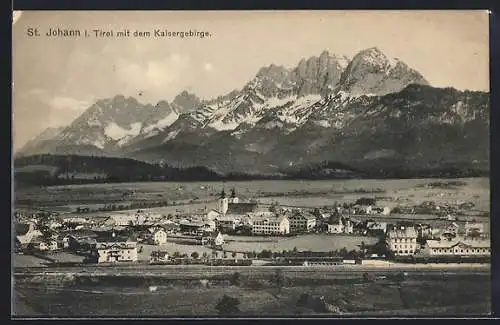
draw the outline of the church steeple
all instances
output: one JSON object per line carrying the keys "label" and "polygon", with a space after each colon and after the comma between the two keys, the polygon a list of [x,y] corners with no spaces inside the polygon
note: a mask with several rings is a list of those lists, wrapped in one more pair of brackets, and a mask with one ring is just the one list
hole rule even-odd
{"label": "church steeple", "polygon": [[232,188],[231,191],[231,196],[229,197],[233,198],[236,198],[236,192],[234,188]]}
{"label": "church steeple", "polygon": [[229,201],[226,195],[224,188],[223,188],[220,194],[220,196],[218,202],[218,211],[224,215],[225,215],[228,209],[228,205]]}

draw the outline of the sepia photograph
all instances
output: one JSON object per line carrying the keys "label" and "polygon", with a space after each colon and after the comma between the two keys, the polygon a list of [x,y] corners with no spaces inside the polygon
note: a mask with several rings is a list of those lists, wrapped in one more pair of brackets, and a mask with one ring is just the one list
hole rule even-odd
{"label": "sepia photograph", "polygon": [[491,315],[490,106],[489,12],[485,10],[328,10],[262,11],[13,11],[12,24],[12,146],[11,313],[14,318],[90,318],[184,317],[193,318],[486,317]]}

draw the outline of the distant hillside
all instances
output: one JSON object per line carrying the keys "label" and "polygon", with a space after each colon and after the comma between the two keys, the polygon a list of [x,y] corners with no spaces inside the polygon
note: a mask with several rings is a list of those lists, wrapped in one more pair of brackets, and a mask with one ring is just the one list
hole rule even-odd
{"label": "distant hillside", "polygon": [[473,168],[468,167],[466,162],[464,165],[452,164],[445,166],[436,166],[435,168],[405,169],[383,159],[374,160],[368,165],[353,167],[343,163],[326,161],[322,163],[311,165],[296,166],[273,173],[263,174],[235,173],[221,174],[204,167],[198,167],[176,168],[160,164],[153,164],[126,158],[121,158],[69,155],[53,155],[48,154],[20,157],[14,160],[14,174],[15,186],[19,188],[33,186],[47,186],[73,184],[124,182],[176,181],[256,180],[261,179],[275,180],[286,179],[312,179],[393,178],[432,178],[485,177],[489,176],[489,166],[478,164]]}
{"label": "distant hillside", "polygon": [[476,163],[472,168],[468,162],[460,163],[451,163],[432,166],[411,167],[408,162],[408,167],[404,167],[390,159],[379,158],[366,163],[353,162],[351,166],[343,163],[326,161],[321,163],[303,166],[298,166],[284,170],[282,173],[288,179],[347,179],[351,178],[362,179],[399,179],[422,178],[452,178],[475,177],[489,177],[489,166],[485,163]]}
{"label": "distant hillside", "polygon": [[120,158],[72,155],[39,155],[20,157],[14,160],[14,174],[16,186],[76,184],[106,182],[127,182],[167,180],[172,181],[217,180],[222,178],[222,176],[204,167],[177,168],[156,164],[151,164],[127,158]]}

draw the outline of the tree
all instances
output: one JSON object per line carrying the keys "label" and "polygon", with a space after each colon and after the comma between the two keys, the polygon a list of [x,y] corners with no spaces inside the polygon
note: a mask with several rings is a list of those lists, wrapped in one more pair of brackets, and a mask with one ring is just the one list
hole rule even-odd
{"label": "tree", "polygon": [[376,200],[375,198],[371,198],[363,197],[356,200],[355,205],[374,205],[376,204]]}
{"label": "tree", "polygon": [[207,259],[208,255],[208,253],[207,252],[203,252],[202,255],[203,259]]}
{"label": "tree", "polygon": [[477,238],[481,237],[481,233],[479,229],[475,228],[474,228],[470,230],[468,236],[472,238]]}
{"label": "tree", "polygon": [[172,256],[174,258],[179,258],[180,257],[180,253],[177,251],[175,251]]}
{"label": "tree", "polygon": [[237,254],[236,252],[232,252],[231,256],[233,257],[231,258],[236,258]]}
{"label": "tree", "polygon": [[198,259],[199,257],[199,253],[195,251],[193,253],[192,251],[191,257],[194,259]]}
{"label": "tree", "polygon": [[231,285],[239,286],[241,283],[241,276],[239,272],[234,272],[231,277],[230,280]]}
{"label": "tree", "polygon": [[363,280],[366,282],[373,282],[375,281],[375,277],[372,273],[368,273],[366,271],[363,275]]}
{"label": "tree", "polygon": [[259,255],[258,253],[258,257],[263,258],[271,258],[272,256],[272,252],[269,250],[267,250],[263,249]]}
{"label": "tree", "polygon": [[278,212],[280,208],[278,202],[274,201],[276,202],[273,202],[269,208],[269,211],[274,213]]}
{"label": "tree", "polygon": [[310,295],[307,293],[303,293],[299,298],[297,304],[297,306],[302,307],[307,307],[310,299]]}
{"label": "tree", "polygon": [[275,273],[273,278],[275,286],[278,288],[282,288],[284,286],[285,282],[285,278],[282,270],[280,269],[276,269]]}
{"label": "tree", "polygon": [[226,295],[224,295],[214,308],[218,311],[219,315],[233,315],[239,312],[239,306],[240,302],[239,299],[230,297]]}

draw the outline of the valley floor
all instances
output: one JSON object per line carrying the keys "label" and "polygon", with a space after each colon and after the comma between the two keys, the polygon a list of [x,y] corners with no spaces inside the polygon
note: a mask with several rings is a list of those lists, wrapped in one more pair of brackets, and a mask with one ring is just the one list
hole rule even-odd
{"label": "valley floor", "polygon": [[[226,282],[192,280],[186,282],[172,281],[165,283],[124,283],[120,285],[107,282],[103,280],[85,284],[37,283],[27,281],[15,286],[14,314],[18,316],[34,316],[38,315],[70,317],[101,316],[164,316],[209,317],[218,316],[215,306],[224,294],[240,301],[238,316],[260,317],[313,316],[336,316],[340,315],[353,316],[401,316],[422,315],[447,316],[467,315],[484,316],[490,314],[490,274],[463,274],[459,273],[410,276],[401,283],[382,280],[371,283],[364,282],[359,279],[331,277],[330,281],[326,280],[315,282],[310,279],[292,280],[282,287],[275,287],[270,277],[242,274],[240,283],[233,285]],[[301,305],[297,303],[304,293],[314,298],[323,296],[328,303],[338,308],[339,312],[327,312],[314,305]]]}

